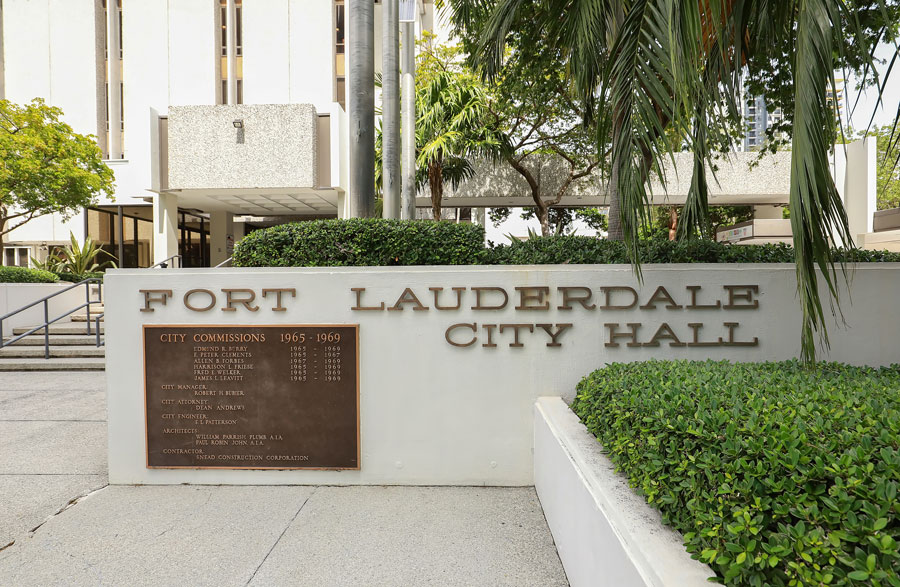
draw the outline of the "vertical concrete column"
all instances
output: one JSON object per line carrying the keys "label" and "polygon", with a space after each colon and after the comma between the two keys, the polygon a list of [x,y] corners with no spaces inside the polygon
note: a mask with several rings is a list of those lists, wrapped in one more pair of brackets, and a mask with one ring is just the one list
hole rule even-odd
{"label": "vertical concrete column", "polygon": [[155,194],[153,198],[153,264],[159,263],[178,253],[177,229],[178,225],[178,211],[177,196],[172,194]]}
{"label": "vertical concrete column", "polygon": [[374,123],[374,57],[375,50],[374,27],[374,2],[370,0],[347,0],[348,29],[347,42],[349,62],[348,77],[349,159],[349,217],[373,217],[375,208],[374,153],[375,130]]}
{"label": "vertical concrete column", "polygon": [[210,216],[210,266],[214,267],[228,259],[232,254],[233,245],[235,240],[233,216],[232,212],[220,211],[211,211]]}
{"label": "vertical concrete column", "polygon": [[226,50],[227,72],[228,77],[227,84],[227,104],[237,104],[237,73],[236,36],[236,5],[234,0],[226,0]]}
{"label": "vertical concrete column", "polygon": [[846,145],[846,153],[847,157],[844,178],[844,187],[843,192],[845,209],[847,214],[851,237],[858,245],[860,241],[860,235],[873,232],[874,228],[874,214],[877,209],[877,147],[875,138],[864,139]]}
{"label": "vertical concrete column", "polygon": [[416,166],[415,123],[416,119],[415,98],[415,22],[403,22],[402,27],[402,113],[402,184],[400,218],[406,220],[415,219],[415,208],[416,186],[415,182]]}
{"label": "vertical concrete column", "polygon": [[400,86],[399,53],[400,48],[399,29],[399,0],[383,0],[382,61],[382,158],[383,180],[383,218],[400,219],[401,197],[400,158]]}
{"label": "vertical concrete column", "polygon": [[121,123],[122,118],[121,97],[121,63],[119,51],[121,46],[121,41],[119,33],[119,13],[117,0],[107,0],[107,64],[109,136],[108,148],[109,147],[108,159],[121,159],[123,155]]}

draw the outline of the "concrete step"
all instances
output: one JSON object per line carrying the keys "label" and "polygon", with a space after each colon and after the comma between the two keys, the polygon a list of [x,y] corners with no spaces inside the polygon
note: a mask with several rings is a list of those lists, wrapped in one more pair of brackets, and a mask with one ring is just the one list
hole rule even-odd
{"label": "concrete step", "polygon": [[[61,321],[50,326],[50,334],[74,334],[87,335],[87,325],[83,322],[79,323],[65,322]],[[13,335],[20,335],[32,329],[29,327],[19,327],[13,329]],[[100,330],[103,335],[105,328],[101,320]],[[94,325],[92,320],[91,329],[92,336],[94,332]],[[43,334],[43,330],[40,330],[39,333]]]}
{"label": "concrete step", "polygon": [[[83,323],[87,321],[87,314],[74,314],[70,317],[72,322],[79,322]],[[91,315],[91,321],[95,322],[96,318],[102,311],[96,312],[92,310]],[[105,318],[101,317],[100,321],[103,322]]]}
{"label": "concrete step", "polygon": [[[58,334],[50,334],[49,339],[51,346],[68,346],[77,345],[88,346],[96,344],[96,335]],[[27,335],[10,346],[44,346],[44,338],[43,334]]]}
{"label": "concrete step", "polygon": [[[92,358],[105,357],[105,346],[97,347],[93,345],[73,345],[69,346],[50,346],[50,358]],[[4,361],[8,359],[27,358],[44,358],[44,348],[40,347],[11,345],[11,346],[0,349],[0,361]]]}
{"label": "concrete step", "polygon": [[105,370],[105,359],[99,358],[62,358],[52,359],[20,358],[0,361],[0,371],[101,371]]}

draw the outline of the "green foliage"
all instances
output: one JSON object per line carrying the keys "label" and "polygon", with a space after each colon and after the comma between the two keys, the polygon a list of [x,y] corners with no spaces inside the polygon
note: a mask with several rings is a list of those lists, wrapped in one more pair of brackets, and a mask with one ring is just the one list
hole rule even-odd
{"label": "green foliage", "polygon": [[[623,242],[583,236],[553,236],[535,238],[492,247],[484,264],[511,265],[552,264],[613,264],[630,262],[629,252]],[[704,240],[674,241],[656,239],[640,241],[639,251],[645,263],[792,263],[794,259],[793,248],[784,244],[748,245],[733,245]],[[834,249],[833,254],[839,261],[854,262],[900,262],[900,252]]]}
{"label": "green foliage", "polygon": [[374,219],[350,219],[346,220],[325,220],[291,223],[253,232],[236,244],[232,263],[236,267],[292,266],[378,266],[401,265],[455,265],[480,263],[484,255],[484,230],[480,225],[425,221],[409,221]]}
{"label": "green foliage", "polygon": [[[419,189],[428,186],[431,192],[433,220],[440,220],[441,202],[444,186],[447,182],[455,189],[464,180],[474,175],[474,161],[478,158],[496,159],[509,147],[497,121],[488,116],[488,98],[484,84],[472,72],[465,69],[459,61],[459,52],[455,48],[433,45],[433,35],[428,35],[419,44],[420,51],[416,59],[416,127],[416,182]],[[383,181],[382,158],[382,130],[380,124],[376,131],[376,191],[380,193]]]}
{"label": "green foliage", "polygon": [[830,172],[828,154],[835,137],[836,101],[827,99],[827,91],[836,92],[835,71],[844,68],[872,84],[875,67],[874,48],[881,40],[894,41],[900,25],[898,0],[821,0],[676,2],[672,0],[551,0],[444,0],[450,5],[452,22],[459,31],[481,28],[476,45],[469,52],[490,76],[502,73],[508,46],[517,44],[517,37],[538,29],[555,41],[574,95],[585,104],[586,120],[597,119],[596,153],[609,153],[610,239],[626,241],[639,276],[641,228],[647,224],[651,180],[655,176],[666,182],[662,163],[687,147],[694,156],[693,172],[678,233],[685,238],[705,229],[709,206],[707,167],[715,165],[713,149],[733,143],[735,127],[742,124],[741,89],[745,78],[760,82],[756,95],[782,93],[781,105],[791,126],[792,151],[790,203],[799,302],[802,312],[801,340],[803,360],[813,361],[817,338],[827,347],[828,342],[819,285],[823,280],[832,302],[837,301],[837,273],[830,252],[831,241],[850,242],[848,220]]}
{"label": "green foliage", "polygon": [[64,273],[79,276],[98,272],[104,264],[115,268],[116,263],[110,260],[102,264],[95,262],[101,254],[113,259],[112,255],[103,250],[99,244],[88,236],[83,244],[79,244],[73,233],[70,232],[70,244],[60,250],[49,255],[44,262],[40,262],[33,258],[31,260],[34,265],[42,269],[59,274]]}
{"label": "green foliage", "polygon": [[897,164],[897,153],[892,151],[890,142],[892,129],[888,127],[876,128],[868,134],[875,135],[877,146],[877,165],[876,169],[877,209],[882,210],[900,207],[900,168]]}
{"label": "green foliage", "polygon": [[[290,223],[252,232],[236,244],[233,260],[234,267],[307,266],[475,265],[590,264],[629,263],[628,252],[624,243],[585,236],[537,236],[508,244],[484,246],[484,229],[479,225],[426,221],[408,221],[377,219],[329,220]],[[789,263],[793,261],[793,250],[788,245],[730,245],[704,240],[681,241],[647,240],[641,242],[641,253],[647,263]],[[832,252],[839,260],[849,262],[900,262],[900,252],[836,249]]]}
{"label": "green foliage", "polygon": [[580,381],[572,407],[635,488],[662,514],[663,521],[681,532],[691,556],[710,565],[727,585],[900,585],[900,501],[896,500],[900,477],[900,375],[898,367],[875,369],[823,363],[810,370],[796,361],[758,364],[731,364],[727,362],[650,361],[645,363],[611,364]]}
{"label": "green foliage", "polygon": [[59,278],[62,281],[77,283],[86,279],[93,278],[103,280],[105,274],[102,272],[89,272],[82,274],[77,274],[65,272],[54,272]]}
{"label": "green foliage", "polygon": [[62,111],[58,108],[48,106],[39,98],[26,105],[17,105],[5,100],[0,100],[0,242],[5,234],[38,216],[55,212],[67,217],[95,203],[101,194],[112,196],[114,189],[114,174],[102,161],[102,152],[92,137],[75,133],[70,126],[61,121]]}
{"label": "green foliage", "polygon": [[[596,231],[598,236],[608,228],[608,215],[597,208],[568,208],[552,207],[547,210],[547,233],[542,236],[569,234],[574,230],[573,226],[576,221],[581,221]],[[511,209],[507,207],[489,209],[488,216],[495,227],[508,219],[511,214]],[[523,210],[520,217],[526,220],[534,219],[539,217],[536,207],[530,207]]]}
{"label": "green foliage", "polygon": [[12,266],[0,266],[0,283],[56,283],[59,279],[55,274],[43,270]]}

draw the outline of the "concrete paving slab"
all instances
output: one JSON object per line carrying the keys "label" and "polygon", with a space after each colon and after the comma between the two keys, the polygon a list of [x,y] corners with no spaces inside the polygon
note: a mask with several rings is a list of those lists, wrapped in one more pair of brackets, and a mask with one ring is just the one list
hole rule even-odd
{"label": "concrete paving slab", "polygon": [[39,420],[106,421],[105,392],[101,390],[23,390],[0,390],[0,422],[12,420]]}
{"label": "concrete paving slab", "polygon": [[106,391],[106,378],[104,372],[0,372],[0,391],[7,390],[85,390]]}
{"label": "concrete paving slab", "polygon": [[105,475],[0,475],[0,503],[5,504],[0,509],[0,548],[13,541],[21,539],[51,515],[67,505],[73,499],[105,486],[107,482]]}
{"label": "concrete paving slab", "polygon": [[321,487],[313,495],[260,568],[250,586],[282,585],[328,587],[337,586],[487,586],[548,587],[568,584],[536,495],[531,488],[411,487]]}
{"label": "concrete paving slab", "polygon": [[106,444],[106,422],[60,421],[0,421],[0,474],[107,474]]}
{"label": "concrete paving slab", "polygon": [[168,586],[244,586],[313,491],[311,487],[141,487],[111,486],[92,494],[47,522],[33,535],[0,552],[0,584],[24,587],[53,585]]}

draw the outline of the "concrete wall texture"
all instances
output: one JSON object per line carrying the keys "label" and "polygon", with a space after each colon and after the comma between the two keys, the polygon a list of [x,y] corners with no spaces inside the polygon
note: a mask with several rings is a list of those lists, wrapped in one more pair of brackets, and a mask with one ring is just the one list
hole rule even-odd
{"label": "concrete wall texture", "polygon": [[[316,109],[310,104],[270,104],[266,105],[195,106],[172,106],[169,110],[168,130],[169,158],[169,189],[236,188],[316,188]],[[243,128],[234,128],[234,120],[242,120]]]}
{"label": "concrete wall texture", "polygon": [[[758,361],[787,359],[799,355],[800,314],[792,265],[644,265],[642,286],[628,266],[580,266],[224,269],[139,271],[114,270],[107,273],[106,294],[110,480],[114,483],[180,483],[455,484],[532,485],[532,406],[538,396],[555,395],[570,399],[580,378],[607,363],[662,358]],[[147,470],[145,464],[141,329],[143,324],[359,324],[362,470],[356,471]],[[900,292],[900,264],[873,264],[851,268],[852,296],[844,292],[841,307],[847,327],[830,324],[831,350],[820,357],[855,364],[885,365],[897,362],[896,340],[900,319],[893,306]],[[224,287],[254,290],[260,310],[224,312]],[[182,302],[187,291],[198,288],[210,289],[218,299],[211,310],[191,311]],[[295,288],[296,298],[287,298],[284,312],[272,312],[273,300],[260,298],[261,288]],[[173,290],[169,302],[145,313],[142,289]]]}

